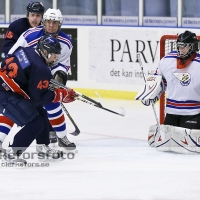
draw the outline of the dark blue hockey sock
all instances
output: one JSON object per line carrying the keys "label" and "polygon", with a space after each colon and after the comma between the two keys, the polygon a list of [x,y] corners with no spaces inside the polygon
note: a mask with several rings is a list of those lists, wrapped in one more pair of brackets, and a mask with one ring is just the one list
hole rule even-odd
{"label": "dark blue hockey sock", "polygon": [[49,145],[50,142],[49,137],[49,125],[50,123],[48,119],[47,112],[42,106],[41,106],[37,108],[37,110],[42,118],[44,123],[44,127],[41,133],[37,136],[36,141],[37,144],[42,144]]}

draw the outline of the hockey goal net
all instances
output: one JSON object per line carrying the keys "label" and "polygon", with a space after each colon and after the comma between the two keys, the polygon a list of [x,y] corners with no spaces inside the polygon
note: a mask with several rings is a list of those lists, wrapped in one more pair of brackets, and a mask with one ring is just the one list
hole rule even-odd
{"label": "hockey goal net", "polygon": [[[160,59],[162,59],[165,55],[171,51],[176,50],[176,41],[178,37],[178,35],[163,35],[160,40]],[[160,124],[163,124],[164,123],[165,111],[165,94],[162,94],[162,95],[160,99]],[[200,36],[197,36],[199,40],[200,40]]]}

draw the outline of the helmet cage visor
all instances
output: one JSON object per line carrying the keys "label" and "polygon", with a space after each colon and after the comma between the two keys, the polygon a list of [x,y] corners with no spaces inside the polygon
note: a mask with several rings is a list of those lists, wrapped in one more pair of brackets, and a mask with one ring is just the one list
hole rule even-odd
{"label": "helmet cage visor", "polygon": [[195,52],[197,51],[194,49],[194,43],[189,43],[177,42],[177,46],[178,56],[183,59],[187,59],[188,58]]}

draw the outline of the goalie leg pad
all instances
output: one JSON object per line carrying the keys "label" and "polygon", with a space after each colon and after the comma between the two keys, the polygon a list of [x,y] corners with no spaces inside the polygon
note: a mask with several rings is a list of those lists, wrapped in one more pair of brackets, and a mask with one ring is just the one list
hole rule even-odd
{"label": "goalie leg pad", "polygon": [[200,130],[191,130],[191,132],[190,136],[189,136],[191,140],[196,146],[196,152],[199,153],[200,153]]}
{"label": "goalie leg pad", "polygon": [[158,131],[158,126],[156,125],[152,125],[154,126],[150,126],[149,129],[148,138],[148,142],[149,146],[154,147],[155,147],[155,136]]}
{"label": "goalie leg pad", "polygon": [[171,145],[170,150],[174,152],[186,154],[193,154],[197,152],[200,153],[200,130],[193,130],[185,128],[179,127],[173,127],[173,128],[171,131]]}
{"label": "goalie leg pad", "polygon": [[170,138],[171,138],[171,134],[170,129],[171,131],[171,126],[169,125],[160,125],[161,130],[162,128],[162,133],[164,134],[164,138],[161,136],[160,131],[158,126],[158,130],[156,134],[155,135],[155,147],[156,147],[158,151],[170,151],[170,147],[171,143]]}
{"label": "goalie leg pad", "polygon": [[164,134],[164,140],[160,134],[158,125],[152,125],[154,126],[150,126],[148,136],[148,142],[149,146],[154,147],[156,147],[158,151],[170,151],[178,153],[187,154],[193,154],[200,153],[200,130],[193,130],[185,128],[167,125],[160,125],[161,129]]}

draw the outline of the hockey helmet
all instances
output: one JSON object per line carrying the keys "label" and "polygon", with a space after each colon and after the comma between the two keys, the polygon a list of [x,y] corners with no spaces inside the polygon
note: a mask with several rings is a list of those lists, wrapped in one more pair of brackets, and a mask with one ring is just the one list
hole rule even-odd
{"label": "hockey helmet", "polygon": [[56,21],[60,22],[60,26],[61,26],[63,21],[63,17],[61,11],[58,9],[52,9],[51,8],[47,9],[47,10],[44,14],[43,20],[46,21],[44,20],[49,20]]}
{"label": "hockey helmet", "polygon": [[[63,22],[63,17],[61,11],[58,9],[53,9],[49,8],[44,14],[43,19],[44,31],[46,35],[51,35],[55,37],[57,36],[59,31],[60,31],[61,26]],[[58,21],[59,23],[59,27],[56,33],[48,33],[45,28],[45,21],[47,20]]]}
{"label": "hockey helmet", "polygon": [[30,2],[27,7],[27,17],[29,12],[34,13],[42,14],[43,16],[45,8],[44,7],[42,3],[40,2]]}
{"label": "hockey helmet", "polygon": [[198,45],[199,41],[197,37],[196,38],[196,34],[189,31],[185,31],[185,32],[179,35],[177,41],[177,46],[178,56],[181,57],[179,58],[184,60],[189,58],[190,56],[199,51],[199,47]]}
{"label": "hockey helmet", "polygon": [[59,42],[55,37],[45,35],[41,37],[37,44],[36,50],[38,51],[43,58],[47,61],[48,59],[51,55],[52,54],[61,54],[61,46]]}

